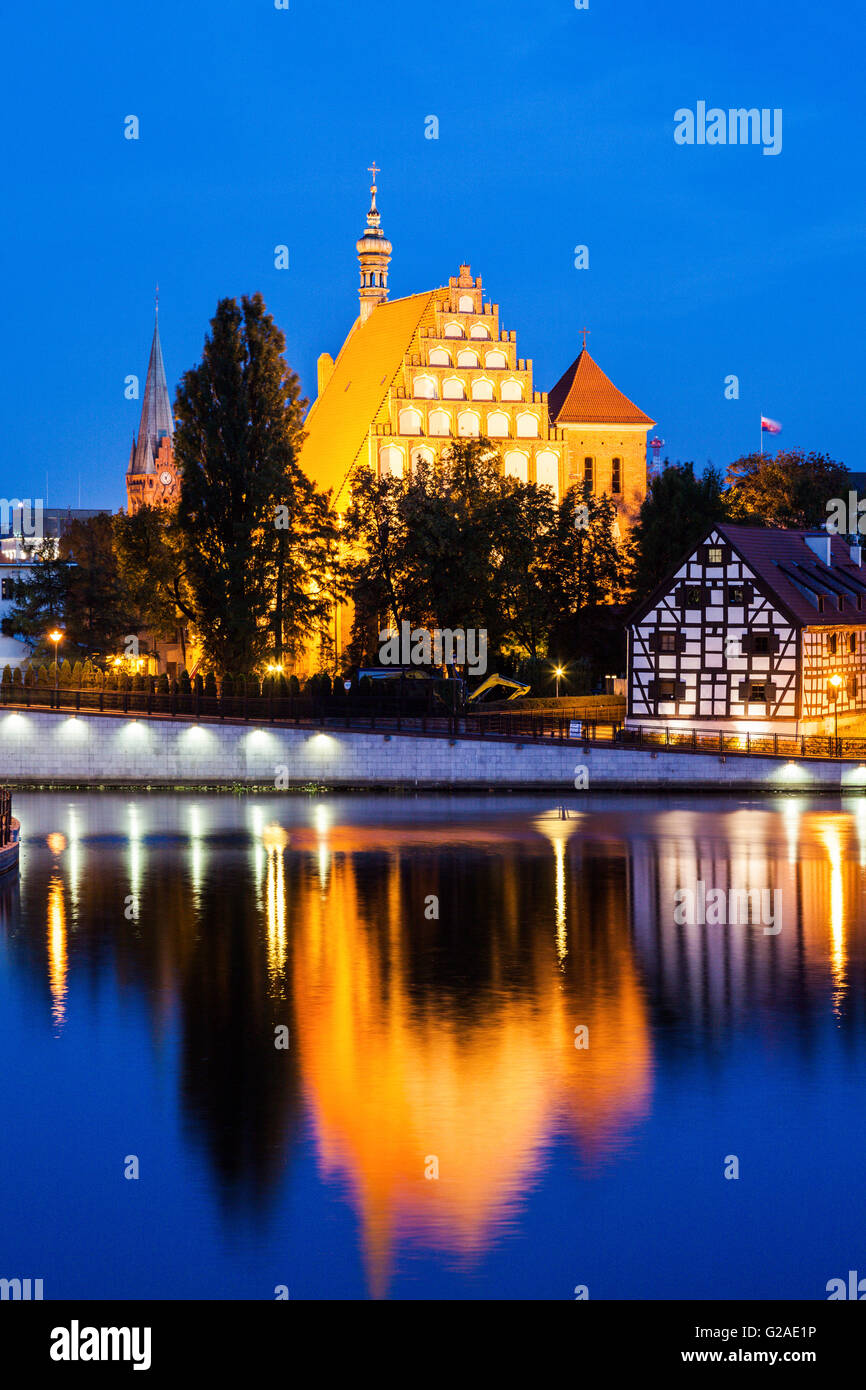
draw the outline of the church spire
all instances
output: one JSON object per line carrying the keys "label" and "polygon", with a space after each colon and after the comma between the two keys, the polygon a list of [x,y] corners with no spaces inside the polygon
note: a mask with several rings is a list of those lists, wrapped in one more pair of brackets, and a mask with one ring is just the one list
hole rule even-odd
{"label": "church spire", "polygon": [[159,334],[158,317],[158,286],[156,292],[155,322],[137,443],[131,471],[137,473],[153,472],[161,441],[173,435],[173,419]]}
{"label": "church spire", "polygon": [[369,169],[374,178],[371,187],[371,206],[368,213],[366,230],[356,244],[360,265],[360,314],[362,321],[369,317],[376,305],[388,299],[388,269],[393,248],[381,229],[381,216],[376,203],[377,188],[376,175],[381,172],[375,162]]}

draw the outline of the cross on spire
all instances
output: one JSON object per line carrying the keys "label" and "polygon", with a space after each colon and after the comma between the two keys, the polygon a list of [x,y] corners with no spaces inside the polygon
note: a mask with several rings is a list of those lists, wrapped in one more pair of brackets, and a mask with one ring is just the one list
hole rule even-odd
{"label": "cross on spire", "polygon": [[589,335],[592,331],[585,327],[580,330],[583,336],[583,340],[582,349],[585,350],[586,348],[586,338],[588,333]]}
{"label": "cross on spire", "polygon": [[377,165],[374,159],[372,166],[368,166],[368,171],[373,175],[373,179],[374,185],[376,180],[376,176],[381,170]]}

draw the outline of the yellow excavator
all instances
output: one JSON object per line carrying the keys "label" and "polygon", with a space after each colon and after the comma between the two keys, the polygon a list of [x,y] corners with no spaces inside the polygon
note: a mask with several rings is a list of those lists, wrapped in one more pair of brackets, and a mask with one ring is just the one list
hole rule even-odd
{"label": "yellow excavator", "polygon": [[497,696],[493,698],[504,698],[507,702],[530,694],[531,686],[506,678],[496,673],[492,674],[467,697],[467,706],[478,700],[489,691],[498,687],[503,687],[511,692],[504,696]]}

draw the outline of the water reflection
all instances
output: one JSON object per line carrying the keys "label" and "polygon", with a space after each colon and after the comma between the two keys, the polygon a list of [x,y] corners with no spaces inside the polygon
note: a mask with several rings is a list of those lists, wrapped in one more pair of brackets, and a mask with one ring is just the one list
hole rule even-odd
{"label": "water reflection", "polygon": [[[251,1203],[266,1212],[286,1175],[303,1125],[312,1133],[321,1179],[351,1203],[359,1226],[371,1294],[387,1293],[398,1247],[436,1249],[470,1262],[518,1221],[554,1138],[566,1138],[583,1175],[620,1163],[651,1114],[659,1074],[684,1047],[724,1049],[756,1029],[804,1046],[827,1016],[842,1030],[863,1029],[864,803],[830,806],[799,797],[773,803],[697,802],[656,806],[608,799],[561,808],[538,801],[348,801],[122,798],[78,796],[58,831],[60,797],[20,797],[24,842],[20,890],[0,893],[6,953],[47,986],[47,1021],[56,1037],[89,1002],[85,986],[99,976],[145,999],[157,1038],[176,1020],[179,1042],[178,1083],[188,1141],[207,1156],[218,1201],[235,1214]],[[760,922],[678,925],[673,912],[677,887],[700,882],[722,889],[782,893],[782,930],[769,935]],[[289,1028],[290,1049],[273,1046],[279,1025]],[[67,939],[70,914],[76,930],[72,963]],[[124,917],[127,894],[137,903],[135,920]]]}

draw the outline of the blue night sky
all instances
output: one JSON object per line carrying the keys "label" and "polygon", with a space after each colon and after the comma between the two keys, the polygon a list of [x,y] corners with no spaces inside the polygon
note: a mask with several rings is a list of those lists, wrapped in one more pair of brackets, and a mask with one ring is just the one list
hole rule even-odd
{"label": "blue night sky", "polygon": [[[3,492],[63,505],[81,505],[118,507],[125,502],[124,473],[141,403],[124,400],[124,377],[146,372],[156,280],[169,387],[196,361],[218,297],[260,290],[286,335],[288,357],[312,399],[318,353],[336,353],[357,312],[356,240],[366,219],[369,162],[378,160],[383,227],[393,243],[392,298],[442,284],[467,259],[535,367],[536,388],[549,389],[579,350],[581,325],[591,327],[590,351],[617,384],[657,421],[670,457],[723,464],[758,447],[760,411],[784,422],[779,446],[823,450],[857,469],[866,468],[861,422],[864,192],[861,149],[863,10],[850,2],[823,8],[805,0],[732,0],[723,6],[596,0],[579,12],[571,0],[440,0],[437,5],[292,0],[286,12],[267,0],[72,6],[51,1],[6,14],[3,94],[6,206],[3,230],[6,306],[0,358],[3,393]],[[783,148],[774,158],[755,146],[678,146],[673,139],[675,109],[717,106],[783,108]],[[124,140],[124,117],[139,116],[141,139]],[[274,268],[274,246],[290,246],[290,269]],[[724,399],[724,378],[739,376],[740,400]],[[590,269],[573,268],[577,244],[589,246]],[[440,120],[439,140],[424,139],[425,116]]]}

